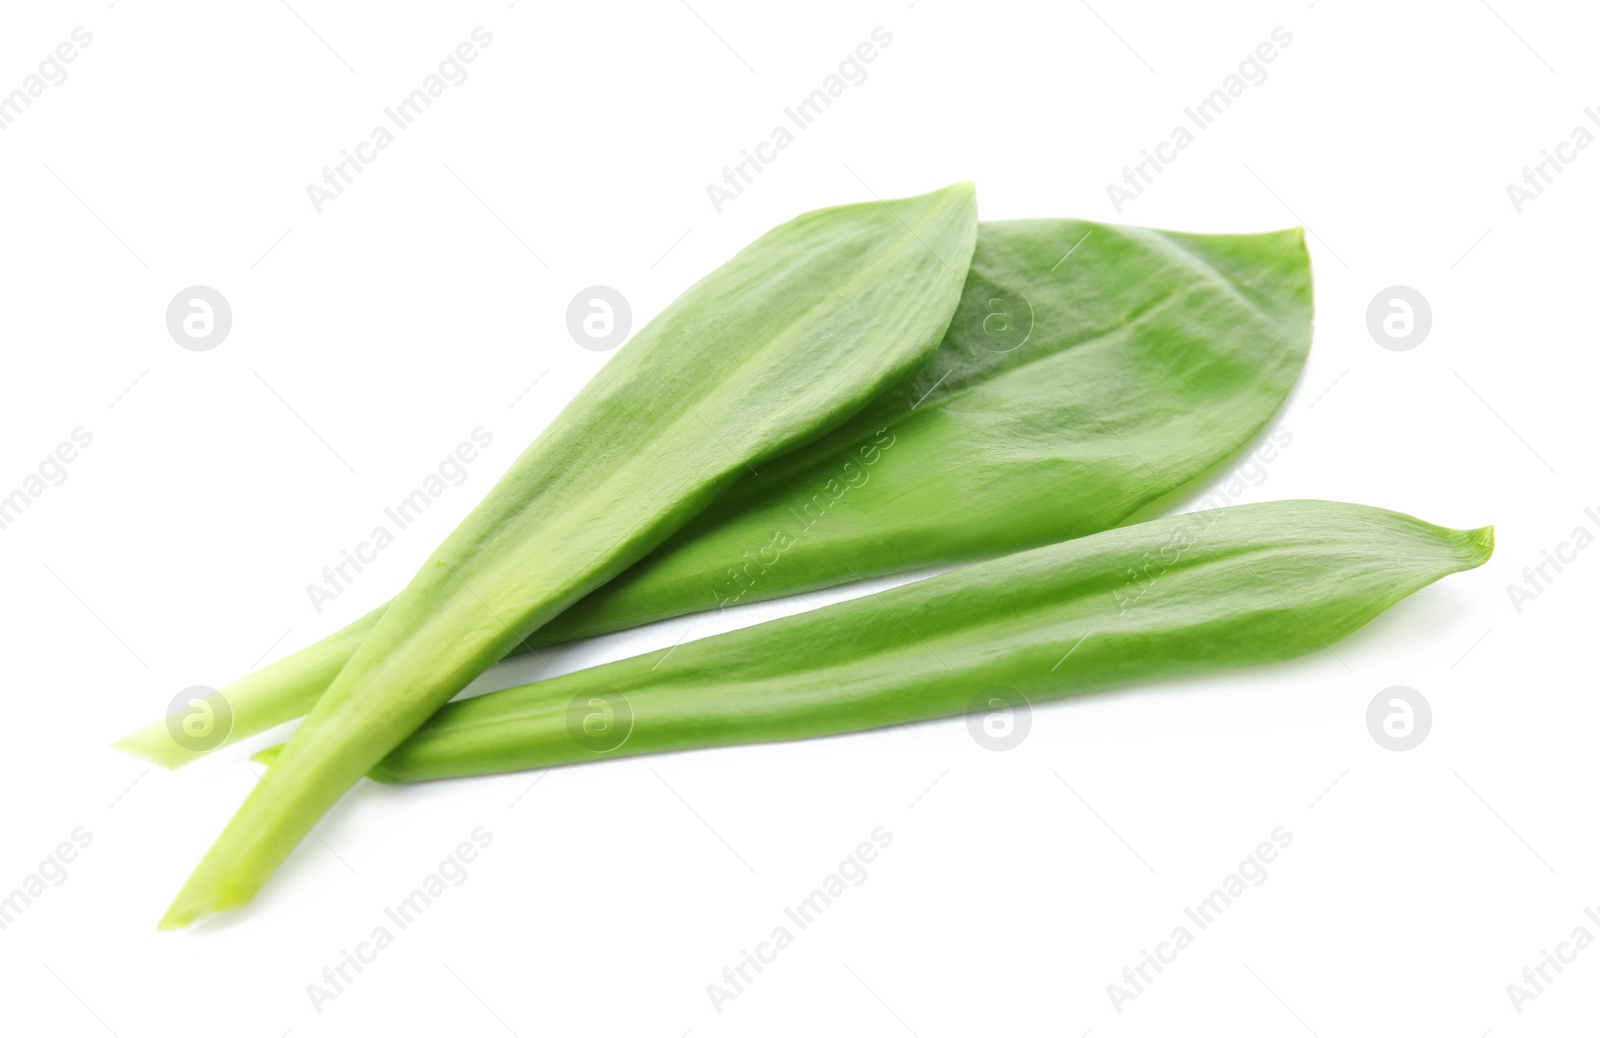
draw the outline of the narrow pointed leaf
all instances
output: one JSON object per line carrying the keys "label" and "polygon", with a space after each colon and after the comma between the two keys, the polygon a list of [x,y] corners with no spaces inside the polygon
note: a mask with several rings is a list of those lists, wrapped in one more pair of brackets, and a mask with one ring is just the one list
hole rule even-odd
{"label": "narrow pointed leaf", "polygon": [[[1228,667],[1278,661],[1328,648],[1415,591],[1451,573],[1480,566],[1492,552],[1492,529],[1457,532],[1379,508],[1330,502],[1290,501],[1196,512],[1135,525],[974,565],[884,592],[678,646],[667,658],[654,653],[447,705],[387,757],[373,777],[401,782],[528,769],[625,755],[810,737],[876,728]],[[612,738],[596,742],[595,719],[613,726]]]}
{"label": "narrow pointed leaf", "polygon": [[389,606],[185,885],[162,921],[168,928],[249,900],[296,844],[348,787],[473,678],[554,616],[649,552],[741,476],[833,429],[933,356],[960,296],[976,234],[975,200],[968,184],[916,198],[815,211],[772,231],[690,289],[636,335],[528,449]]}

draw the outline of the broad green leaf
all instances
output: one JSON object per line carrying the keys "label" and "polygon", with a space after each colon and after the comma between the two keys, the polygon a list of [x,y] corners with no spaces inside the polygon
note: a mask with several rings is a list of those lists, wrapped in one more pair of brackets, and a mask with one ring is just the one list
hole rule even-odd
{"label": "broad green leaf", "polygon": [[573,607],[531,638],[535,646],[622,629],[683,613],[782,596],[862,578],[1008,553],[1108,529],[1191,481],[1245,444],[1277,411],[1302,369],[1311,334],[1311,276],[1300,230],[1241,236],[1200,236],[1061,220],[983,224],[961,303],[935,360],[827,437],[747,478],[641,562]]}
{"label": "broad green leaf", "polygon": [[248,901],[298,842],[346,789],[457,692],[540,626],[655,548],[742,475],[828,432],[932,358],[960,297],[976,235],[975,199],[969,184],[918,197],[808,213],[767,234],[685,293],[636,335],[527,450],[387,608],[182,889],[161,924],[169,928]]}

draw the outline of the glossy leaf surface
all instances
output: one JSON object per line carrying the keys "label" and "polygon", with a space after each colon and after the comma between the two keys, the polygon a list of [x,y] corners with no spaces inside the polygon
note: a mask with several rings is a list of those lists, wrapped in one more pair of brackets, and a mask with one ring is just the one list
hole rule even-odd
{"label": "glossy leaf surface", "polygon": [[412,781],[536,768],[616,756],[821,736],[966,713],[1011,709],[1065,695],[1221,668],[1283,660],[1327,648],[1407,596],[1446,575],[1481,565],[1492,553],[1492,530],[1454,531],[1380,508],[1318,501],[1289,501],[1196,512],[1135,525],[974,565],[898,588],[678,646],[665,658],[658,652],[447,705],[373,772],[385,781]]}

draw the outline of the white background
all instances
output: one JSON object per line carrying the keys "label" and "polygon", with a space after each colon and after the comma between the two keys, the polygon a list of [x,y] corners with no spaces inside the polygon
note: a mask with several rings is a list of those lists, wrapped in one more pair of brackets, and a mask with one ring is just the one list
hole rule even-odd
{"label": "white background", "polygon": [[[78,825],[94,842],[0,937],[0,1027],[8,1033],[80,1035],[544,1034],[1287,1035],[1568,1035],[1600,1010],[1600,950],[1589,949],[1518,1015],[1505,988],[1600,906],[1594,816],[1594,607],[1600,552],[1585,553],[1519,614],[1505,589],[1600,506],[1594,471],[1593,233],[1600,148],[1587,151],[1519,216],[1505,190],[1600,104],[1591,51],[1598,19],[1575,2],[1080,3],[547,4],[125,3],[12,6],[0,35],[0,93],[14,88],[80,24],[94,42],[0,137],[4,367],[0,489],[9,493],[78,425],[95,441],[0,539],[6,669],[0,893],[21,881]],[[1208,232],[1308,225],[1317,285],[1317,333],[1306,373],[1280,421],[1294,441],[1240,500],[1322,497],[1378,504],[1458,527],[1497,524],[1495,560],[1410,599],[1337,649],[1292,664],[1036,708],[1028,740],[1008,753],[980,749],[960,719],[835,740],[630,760],[418,788],[359,787],[317,828],[248,912],[185,933],[157,934],[159,913],[255,780],[244,746],[172,774],[107,749],[191,684],[217,685],[332,631],[390,595],[607,356],[574,346],[563,315],[580,287],[616,285],[642,321],[764,229],[810,207],[920,192],[971,177],[984,219],[1071,216]],[[320,616],[304,590],[479,424],[496,441],[430,512]],[[1106,989],[1279,825],[1295,839],[1255,886],[1120,1015]],[[704,190],[880,25],[894,43],[751,188],[717,215]],[[318,1015],[306,990],[478,825],[494,837],[468,874]],[[305,191],[480,24],[494,40],[447,93],[319,216]],[[879,825],[895,840],[845,896],[718,1014],[706,990]],[[1119,215],[1105,190],[1280,25],[1294,41],[1200,139]],[[828,595],[638,631],[550,656],[564,670],[825,601]],[[1432,303],[1432,334],[1409,353],[1380,349],[1365,327],[1368,302],[1389,285],[1414,286]],[[164,327],[168,300],[199,283],[232,302],[233,331],[211,352],[180,350]],[[1364,724],[1368,701],[1401,683],[1433,703],[1433,733],[1409,753],[1379,747]],[[521,666],[490,675],[501,686],[543,674]]]}

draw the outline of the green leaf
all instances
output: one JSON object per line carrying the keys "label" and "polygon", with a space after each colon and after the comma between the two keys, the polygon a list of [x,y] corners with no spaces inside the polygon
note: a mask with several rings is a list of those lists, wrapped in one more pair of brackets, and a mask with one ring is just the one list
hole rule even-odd
{"label": "green leaf", "polygon": [[831,430],[933,356],[960,296],[976,234],[975,198],[969,184],[906,200],[843,207],[806,214],[762,237],[667,307],[586,386],[435,553],[379,619],[185,885],[162,921],[163,928],[186,925],[198,916],[245,903],[345,790],[470,681],[544,623],[648,553],[741,476]]}
{"label": "green leaf", "polygon": [[[1301,370],[1311,336],[1311,275],[1300,230],[1247,235],[1191,235],[1070,220],[983,223],[957,312],[934,359],[834,433],[749,476],[639,563],[535,632],[528,641],[539,646],[717,607],[728,600],[750,603],[865,577],[970,561],[1107,529],[1171,496],[1245,446],[1283,402]],[[306,713],[382,615],[382,606],[334,635],[222,688],[233,714],[231,743]],[[200,755],[175,743],[160,720],[117,744],[171,768]]]}
{"label": "green leaf", "polygon": [[1108,529],[1192,481],[1247,443],[1282,404],[1303,366],[1311,335],[1311,275],[1300,230],[1241,236],[1198,236],[1059,220],[983,224],[961,303],[935,360],[822,440],[743,481],[644,560],[558,617],[529,640],[536,647],[729,604],[759,601],[863,578],[1005,554]]}
{"label": "green leaf", "polygon": [[372,776],[402,782],[529,769],[616,756],[812,737],[911,722],[1222,668],[1282,660],[1327,648],[1410,594],[1450,573],[1480,566],[1492,553],[1492,530],[1456,531],[1367,505],[1292,500],[1196,512],[1135,525],[974,565],[891,590],[679,646],[665,658],[658,652],[447,705],[385,759]]}

